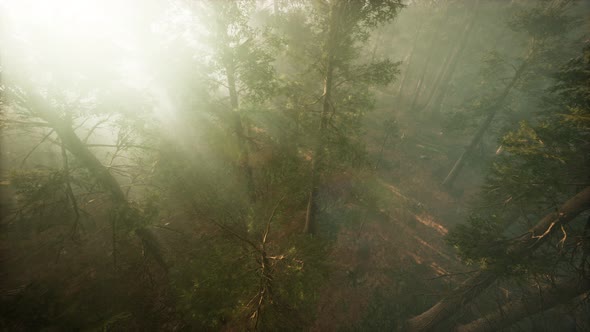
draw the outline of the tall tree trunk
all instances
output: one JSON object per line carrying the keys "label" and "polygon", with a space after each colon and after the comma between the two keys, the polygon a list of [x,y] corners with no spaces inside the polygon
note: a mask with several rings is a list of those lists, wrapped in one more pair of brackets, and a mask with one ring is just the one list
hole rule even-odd
{"label": "tall tree trunk", "polygon": [[468,145],[457,160],[452,168],[441,185],[451,188],[457,176],[462,169],[467,158],[469,157],[480,142],[485,133],[490,126],[497,113],[502,107],[507,97],[514,86],[522,76],[528,65],[535,48],[534,41],[533,39],[528,54],[520,66],[516,71],[512,79],[502,92],[491,106],[487,108],[486,112],[488,115]]}
{"label": "tall tree trunk", "polygon": [[316,137],[316,141],[311,163],[310,186],[310,192],[308,200],[304,229],[304,233],[310,234],[314,234],[316,230],[316,222],[317,214],[319,209],[318,198],[320,179],[320,173],[324,157],[325,141],[325,135],[328,124],[330,111],[332,107],[331,100],[333,81],[335,47],[338,43],[337,37],[337,14],[333,5],[330,14],[330,23],[327,44],[328,53],[326,57],[323,92],[323,100],[320,124]]}
{"label": "tall tree trunk", "polygon": [[383,158],[383,155],[386,144],[391,134],[391,130],[387,130],[386,128],[386,133],[382,142],[376,163],[375,164],[374,169],[377,170]]}
{"label": "tall tree trunk", "polygon": [[475,22],[478,16],[479,0],[477,0],[474,6],[474,11],[470,20],[466,26],[462,34],[462,37],[456,48],[456,50],[450,59],[452,59],[445,72],[442,79],[442,84],[438,87],[438,91],[435,91],[436,98],[435,98],[431,107],[431,114],[438,114],[448,90],[451,81],[463,52],[469,40]]}
{"label": "tall tree trunk", "polygon": [[[115,207],[121,216],[117,216],[117,221],[122,223],[131,229],[138,226],[130,217],[130,213],[133,209],[129,204],[125,195],[118,182],[109,171],[87,147],[76,134],[69,121],[60,118],[51,110],[46,109],[45,103],[42,97],[30,96],[31,98],[33,109],[41,118],[45,120],[56,133],[65,147],[97,180],[102,187],[109,192]],[[161,267],[167,271],[168,265],[165,259],[161,245],[152,231],[145,227],[140,227],[135,229],[135,233],[141,240],[147,252],[151,254]]]}
{"label": "tall tree trunk", "polygon": [[485,316],[468,323],[456,327],[455,332],[490,332],[502,330],[509,327],[521,320],[537,313],[568,302],[590,290],[590,282],[587,280],[570,280],[553,287],[546,288],[541,291],[535,289],[528,298],[515,300],[508,302],[499,309]]}
{"label": "tall tree trunk", "polygon": [[426,71],[426,67],[430,61],[430,56],[427,63],[426,63],[422,73],[417,83],[412,102],[409,108],[408,109],[411,113],[414,109],[419,96],[421,92],[425,75]]}
{"label": "tall tree trunk", "polygon": [[225,62],[225,67],[230,98],[230,104],[232,109],[233,119],[233,129],[236,135],[237,142],[240,153],[238,164],[244,178],[245,183],[248,196],[251,202],[255,202],[256,198],[255,187],[253,177],[253,172],[250,165],[249,150],[244,126],[243,125],[239,109],[239,99],[236,85],[235,68],[234,62],[230,59]]}
{"label": "tall tree trunk", "polygon": [[376,34],[375,42],[372,49],[370,62],[374,62],[375,58],[376,58],[376,54],[382,40],[383,35],[384,33],[384,29],[386,28],[382,28],[378,30]]}
{"label": "tall tree trunk", "polygon": [[453,45],[449,50],[447,55],[430,89],[428,89],[428,93],[424,104],[419,111],[422,111],[427,108],[430,104],[435,93],[440,87],[442,78],[445,74],[453,57],[455,50],[456,45]]}
{"label": "tall tree trunk", "polygon": [[426,101],[421,110],[423,110],[430,106],[433,96],[439,91],[442,84],[442,79],[447,73],[450,66],[452,60],[454,59],[458,49],[460,48],[461,42],[464,38],[460,38],[469,30],[464,30],[460,37],[449,47],[447,55],[439,71],[433,84],[431,89],[429,89],[429,93],[426,99]]}
{"label": "tall tree trunk", "polygon": [[423,23],[422,21],[416,31],[416,32],[410,53],[409,54],[405,70],[397,93],[396,100],[399,101],[401,97],[406,83],[409,76],[410,69],[412,64],[412,61],[414,57],[416,48],[419,38],[420,32],[422,31]]}
{"label": "tall tree trunk", "polygon": [[[491,269],[480,271],[457,288],[429,309],[417,316],[412,318],[407,321],[407,331],[415,332],[422,331],[429,331],[444,322],[464,306],[473,300],[497,279],[498,275]],[[586,188],[567,201],[555,212],[548,214],[541,220],[523,236],[510,242],[507,248],[508,254],[520,257],[531,253],[537,248],[548,240],[551,235],[559,229],[561,225],[565,225],[581,213],[590,209],[590,186]]]}
{"label": "tall tree trunk", "polygon": [[426,74],[434,53],[433,51],[437,42],[439,39],[440,33],[448,19],[448,16],[445,10],[444,19],[440,26],[436,31],[432,39],[427,57],[422,69],[418,83],[415,91],[413,100],[411,105],[409,109],[410,112],[414,111],[417,101],[422,91],[424,81]]}

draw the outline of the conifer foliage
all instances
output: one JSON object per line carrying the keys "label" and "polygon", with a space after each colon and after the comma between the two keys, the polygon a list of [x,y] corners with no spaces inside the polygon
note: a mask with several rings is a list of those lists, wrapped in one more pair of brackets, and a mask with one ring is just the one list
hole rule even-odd
{"label": "conifer foliage", "polygon": [[495,331],[590,330],[590,217],[590,50],[587,21],[590,5],[584,1],[558,0],[479,1],[461,0],[257,0],[45,1],[23,0],[0,3],[0,131],[0,330],[18,331]]}

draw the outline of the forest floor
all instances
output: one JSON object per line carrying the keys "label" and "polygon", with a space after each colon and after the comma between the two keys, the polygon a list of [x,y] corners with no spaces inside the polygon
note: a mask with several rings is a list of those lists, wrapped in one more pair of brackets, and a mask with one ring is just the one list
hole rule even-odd
{"label": "forest floor", "polygon": [[[391,204],[363,222],[361,231],[344,228],[340,230],[331,255],[331,261],[334,268],[327,287],[322,292],[318,306],[318,319],[313,327],[314,331],[345,330],[353,326],[370,327],[376,329],[400,328],[403,321],[429,307],[441,295],[469,276],[468,268],[461,263],[445,240],[450,228],[461,222],[467,215],[469,201],[477,192],[483,176],[467,166],[452,191],[445,190],[439,185],[466,143],[443,134],[439,122],[426,124],[415,116],[398,116],[399,139],[391,139],[384,144],[385,130],[368,131],[367,140],[369,155],[381,159],[376,173],[380,184],[393,194]],[[369,117],[369,128],[377,128],[392,114],[387,112],[377,112]]]}
{"label": "forest floor", "polygon": [[[368,118],[366,142],[370,157],[378,166],[373,174],[380,189],[388,193],[391,201],[380,204],[378,210],[366,213],[359,224],[339,228],[327,261],[330,273],[324,287],[320,291],[313,331],[348,330],[355,326],[375,330],[388,330],[399,329],[405,320],[427,308],[443,294],[467,277],[469,268],[461,264],[444,238],[452,228],[467,216],[469,199],[477,193],[482,178],[478,170],[466,166],[452,191],[445,190],[439,185],[466,142],[441,133],[440,123],[421,120],[413,115],[398,115],[397,120],[399,131],[382,144],[387,133],[382,125],[391,115],[390,111],[373,112]],[[5,268],[0,288],[3,294],[20,294],[22,288],[27,288],[31,298],[48,299],[52,304],[32,299],[18,303],[38,303],[39,307],[15,308],[11,312],[48,313],[34,319],[49,324],[53,318],[53,307],[70,307],[71,315],[76,316],[75,298],[85,296],[99,307],[106,308],[114,302],[106,288],[117,285],[117,301],[122,309],[113,308],[113,312],[124,312],[128,299],[141,299],[142,306],[133,315],[152,312],[152,306],[173,308],[165,299],[164,291],[158,287],[148,290],[132,285],[148,275],[150,279],[141,284],[160,284],[153,280],[154,273],[144,273],[147,265],[141,257],[121,257],[118,264],[130,262],[120,269],[134,272],[133,277],[125,278],[112,271],[112,261],[105,253],[111,252],[111,234],[108,223],[87,236],[94,241],[86,243],[66,238],[59,234],[69,234],[69,226],[41,231],[39,235],[20,241],[5,233],[0,241],[3,248],[0,260]],[[57,289],[66,282],[65,294],[46,294],[46,289]],[[141,252],[140,243],[130,242],[135,250],[117,249],[121,252]],[[100,322],[110,319],[107,314],[87,319]],[[97,205],[101,202],[91,199],[94,212],[106,210]],[[175,238],[168,242],[181,246],[185,244],[181,238]],[[48,243],[35,252],[28,249],[38,247],[37,243]],[[23,254],[27,256],[27,264],[20,264]],[[107,221],[109,216],[96,216]],[[72,321],[73,326],[85,323]],[[178,236],[171,233],[166,237]],[[146,320],[157,318],[141,317]]]}

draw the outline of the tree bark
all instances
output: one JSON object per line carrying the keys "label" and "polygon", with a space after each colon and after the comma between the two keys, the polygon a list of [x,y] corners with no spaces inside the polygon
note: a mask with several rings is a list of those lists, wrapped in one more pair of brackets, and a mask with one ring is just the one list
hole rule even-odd
{"label": "tree bark", "polygon": [[514,86],[523,74],[529,64],[534,48],[534,40],[528,54],[515,73],[512,79],[502,92],[491,106],[487,108],[486,112],[488,115],[468,145],[458,159],[444,180],[442,185],[446,187],[452,187],[453,184],[457,176],[462,169],[466,160],[472,153],[479,143],[490,126],[498,112],[504,104],[506,99]]}
{"label": "tree bark", "polygon": [[[407,331],[415,332],[422,331],[429,331],[444,322],[465,305],[473,300],[497,279],[498,275],[491,269],[480,271],[457,288],[429,309],[421,314],[408,320],[407,323]],[[525,254],[531,253],[539,246],[548,240],[551,234],[559,229],[561,225],[565,225],[581,213],[590,209],[590,186],[586,188],[574,196],[566,202],[555,212],[547,215],[523,236],[510,242],[508,246],[507,253],[520,257]]]}
{"label": "tree bark", "polygon": [[537,313],[568,302],[580,295],[586,292],[590,289],[590,283],[586,280],[570,280],[553,287],[548,287],[540,292],[537,290],[531,292],[532,298],[519,299],[508,302],[499,309],[485,316],[468,323],[456,327],[455,332],[490,332],[502,330],[509,327],[521,320]]}

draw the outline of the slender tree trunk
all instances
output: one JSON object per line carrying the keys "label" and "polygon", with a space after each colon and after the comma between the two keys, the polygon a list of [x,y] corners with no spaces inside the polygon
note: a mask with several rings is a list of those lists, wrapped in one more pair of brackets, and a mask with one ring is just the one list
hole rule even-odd
{"label": "slender tree trunk", "polygon": [[439,88],[442,78],[446,72],[448,68],[450,61],[453,57],[455,51],[455,47],[451,47],[448,54],[437,75],[432,85],[431,89],[429,89],[424,105],[421,107],[420,111],[426,109],[431,102],[433,97],[435,93]]}
{"label": "slender tree trunk", "polygon": [[404,71],[403,77],[400,83],[396,98],[399,101],[401,97],[406,83],[409,76],[409,72],[411,68],[413,58],[414,58],[416,48],[419,38],[418,38],[422,30],[423,25],[423,21],[419,26],[416,32],[410,53],[409,54],[406,67]]}
{"label": "slender tree trunk", "polygon": [[311,188],[307,207],[306,220],[304,230],[305,233],[314,234],[316,229],[315,224],[316,219],[319,208],[317,200],[318,200],[319,185],[320,179],[320,171],[323,163],[325,144],[325,132],[327,128],[331,106],[330,102],[333,78],[333,60],[329,59],[328,61],[324,85],[324,99],[322,109],[319,131],[315,150],[312,157],[311,174]]}
{"label": "slender tree trunk", "polygon": [[236,85],[235,66],[232,60],[227,60],[225,63],[225,68],[227,77],[228,87],[230,98],[230,104],[232,109],[233,119],[233,129],[236,135],[237,142],[240,153],[238,164],[243,175],[246,186],[247,193],[250,200],[252,202],[256,201],[255,184],[254,186],[253,172],[250,163],[249,152],[244,125],[243,125],[239,109],[239,99]]}
{"label": "slender tree trunk", "polygon": [[323,100],[320,124],[316,137],[316,141],[311,163],[310,186],[310,192],[308,200],[304,232],[308,234],[314,234],[316,230],[316,222],[317,214],[319,209],[318,198],[320,179],[320,173],[324,157],[325,141],[325,135],[328,124],[330,111],[332,107],[331,102],[333,79],[335,45],[337,45],[337,28],[336,23],[337,17],[334,6],[330,14],[330,24],[327,43],[328,47],[328,53],[326,57],[325,68],[323,94]]}
{"label": "slender tree trunk", "polygon": [[421,110],[426,109],[431,103],[432,99],[435,94],[440,88],[443,76],[445,76],[449,68],[451,62],[454,58],[456,52],[459,47],[461,38],[454,43],[451,47],[449,47],[447,55],[439,71],[433,84],[431,89],[430,89],[424,105]]}
{"label": "slender tree trunk", "polygon": [[459,326],[454,330],[457,332],[488,332],[499,331],[509,327],[521,320],[537,313],[568,302],[590,290],[590,283],[586,280],[570,280],[553,287],[548,287],[541,291],[535,289],[531,294],[531,297],[511,301],[502,306],[500,309],[473,321]]}
{"label": "slender tree trunk", "polygon": [[376,34],[376,38],[371,54],[371,60],[369,61],[373,62],[375,60],[377,51],[381,43],[385,28],[380,28]]}
{"label": "slender tree trunk", "polygon": [[[411,112],[414,110],[415,106],[422,89],[424,77],[426,72],[426,69],[425,69],[424,69],[417,83],[412,102],[409,108],[407,109]],[[430,59],[430,57],[429,56],[428,63]],[[426,68],[426,64],[425,67]]]}
{"label": "slender tree trunk", "polygon": [[388,130],[387,131],[382,142],[378,156],[377,161],[375,164],[374,168],[377,170],[383,158],[383,155],[385,147],[386,144],[389,139],[391,132],[392,131]]}
{"label": "slender tree trunk", "polygon": [[[438,326],[444,322],[464,306],[473,300],[497,279],[498,275],[491,270],[482,270],[461,285],[429,309],[417,316],[412,318],[407,321],[407,331],[415,332],[422,331],[429,331]],[[586,188],[567,201],[555,212],[548,214],[541,220],[523,236],[510,242],[508,246],[507,252],[516,257],[521,257],[532,252],[541,245],[546,242],[553,233],[560,229],[560,226],[568,223],[581,213],[590,209],[590,186]]]}
{"label": "slender tree trunk", "polygon": [[435,33],[431,42],[426,60],[423,66],[417,86],[415,91],[413,100],[411,105],[409,109],[410,112],[414,111],[417,101],[422,91],[424,81],[426,74],[434,53],[435,46],[439,38],[441,31],[448,19],[448,16],[445,11],[444,19],[439,28]]}
{"label": "slender tree trunk", "polygon": [[[110,193],[114,206],[118,209],[121,216],[116,217],[117,221],[121,222],[129,228],[133,228],[137,226],[129,216],[129,212],[133,210],[118,182],[109,171],[88,148],[76,134],[68,121],[60,118],[51,110],[47,110],[41,97],[31,96],[34,105],[34,109],[54,130],[66,148],[97,180],[102,187]],[[151,254],[161,267],[167,270],[168,265],[164,257],[163,251],[161,246],[155,235],[147,227],[140,227],[135,229],[135,233],[141,240],[147,252]]]}
{"label": "slender tree trunk", "polygon": [[530,59],[534,50],[534,44],[532,44],[528,54],[520,66],[516,71],[511,81],[504,89],[497,99],[496,102],[487,108],[488,115],[468,145],[458,159],[442,183],[446,187],[451,187],[459,173],[462,169],[466,160],[473,152],[476,147],[480,142],[485,133],[490,126],[497,113],[502,107],[507,97],[526,69],[530,61]]}
{"label": "slender tree trunk", "polygon": [[280,12],[281,6],[279,2],[281,0],[272,0],[273,4],[273,9],[274,19],[275,29],[278,29],[280,25],[281,19]]}
{"label": "slender tree trunk", "polygon": [[451,81],[463,52],[469,40],[475,22],[478,16],[479,0],[477,0],[474,6],[474,11],[470,20],[466,26],[461,39],[454,53],[451,58],[452,59],[443,76],[442,83],[438,88],[438,92],[435,92],[436,97],[432,105],[431,110],[431,114],[438,114],[448,90]]}

